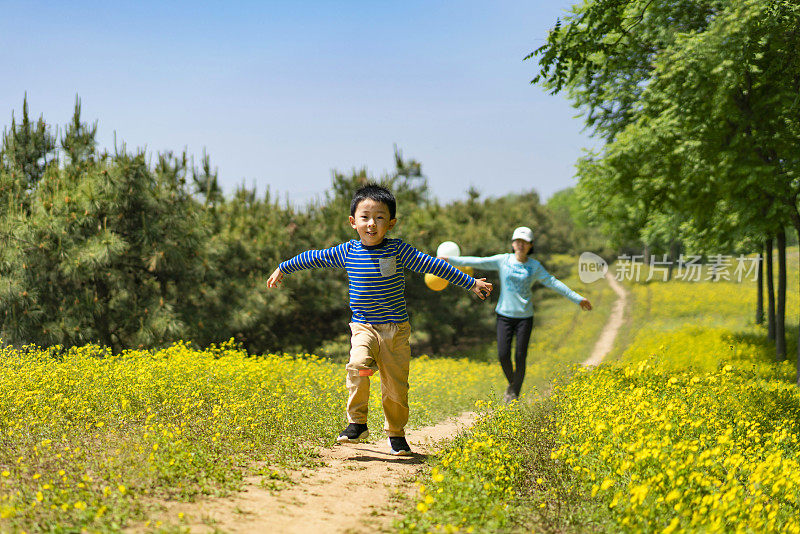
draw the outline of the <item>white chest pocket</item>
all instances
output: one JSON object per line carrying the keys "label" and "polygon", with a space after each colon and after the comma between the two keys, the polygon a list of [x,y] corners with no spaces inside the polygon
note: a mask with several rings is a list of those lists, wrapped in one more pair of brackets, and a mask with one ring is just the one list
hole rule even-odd
{"label": "white chest pocket", "polygon": [[379,267],[381,275],[385,277],[390,277],[396,275],[396,257],[394,256],[384,258],[379,258]]}

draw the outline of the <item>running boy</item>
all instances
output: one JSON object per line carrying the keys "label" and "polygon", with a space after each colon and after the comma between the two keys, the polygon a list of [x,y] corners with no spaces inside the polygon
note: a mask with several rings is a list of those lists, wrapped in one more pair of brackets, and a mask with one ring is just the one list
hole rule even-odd
{"label": "running boy", "polygon": [[493,288],[484,278],[475,279],[443,261],[420,252],[400,239],[387,239],[386,235],[396,224],[396,200],[389,190],[375,184],[368,184],[357,190],[351,202],[349,223],[360,237],[325,250],[310,250],[280,264],[267,281],[267,286],[273,288],[280,284],[284,275],[303,269],[327,267],[346,269],[349,281],[349,299],[352,312],[350,357],[347,366],[346,384],[349,392],[347,407],[348,425],[337,438],[339,443],[356,442],[368,437],[367,420],[370,376],[377,370],[381,373],[382,402],[389,444],[392,455],[410,455],[411,451],[403,432],[408,419],[408,381],[410,357],[410,329],[404,296],[404,269],[437,275],[456,285],[475,292],[483,301]]}

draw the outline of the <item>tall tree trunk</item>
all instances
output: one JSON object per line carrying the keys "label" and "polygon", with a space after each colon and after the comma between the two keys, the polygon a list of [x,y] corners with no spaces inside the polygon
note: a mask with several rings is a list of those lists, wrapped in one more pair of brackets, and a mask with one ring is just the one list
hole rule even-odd
{"label": "tall tree trunk", "polygon": [[785,231],[782,227],[777,234],[778,262],[778,277],[777,300],[775,324],[776,344],[776,357],[777,361],[784,361],[786,357],[785,318],[786,296],[786,284],[787,280],[786,269],[786,238]]}
{"label": "tall tree trunk", "polygon": [[95,312],[95,325],[99,338],[100,343],[109,348],[113,349],[110,332],[109,309],[109,290],[107,285],[103,279],[99,278],[95,280],[96,302],[94,308]]}
{"label": "tall tree trunk", "polygon": [[680,241],[674,240],[670,243],[669,252],[668,279],[668,280],[672,280],[674,267],[679,258],[680,250]]}
{"label": "tall tree trunk", "polygon": [[758,259],[757,284],[757,303],[755,321],[757,325],[763,324],[764,320],[764,306],[763,283],[763,261],[764,255],[763,250],[759,252]]}
{"label": "tall tree trunk", "polygon": [[768,331],[768,336],[771,341],[775,343],[775,305],[774,284],[773,261],[773,237],[769,236],[766,242],[766,284],[768,303],[767,313]]}
{"label": "tall tree trunk", "polygon": [[[798,386],[800,386],[800,335],[798,337],[798,342],[796,358],[796,381]],[[792,217],[798,236],[798,240],[800,243],[800,214],[796,210]],[[798,329],[799,335],[800,333],[800,323]],[[800,249],[797,254],[800,258]]]}

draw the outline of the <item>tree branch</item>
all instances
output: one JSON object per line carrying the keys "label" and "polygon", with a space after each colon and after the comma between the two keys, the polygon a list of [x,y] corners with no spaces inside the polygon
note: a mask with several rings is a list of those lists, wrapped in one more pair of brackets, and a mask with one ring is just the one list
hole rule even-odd
{"label": "tree branch", "polygon": [[618,38],[611,46],[615,46],[619,43],[623,36],[628,35],[631,29],[632,29],[637,25],[643,22],[645,13],[646,11],[652,4],[654,0],[649,0],[637,17],[629,17],[637,20],[627,28],[621,26],[620,29],[622,33]]}

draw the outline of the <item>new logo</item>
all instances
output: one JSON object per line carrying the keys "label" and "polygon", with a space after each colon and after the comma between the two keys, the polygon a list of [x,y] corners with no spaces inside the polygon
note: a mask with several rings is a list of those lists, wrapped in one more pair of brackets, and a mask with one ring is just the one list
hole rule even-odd
{"label": "new logo", "polygon": [[580,280],[585,283],[591,283],[603,278],[608,271],[608,264],[603,258],[591,252],[583,252],[579,258],[579,267],[578,272]]}

